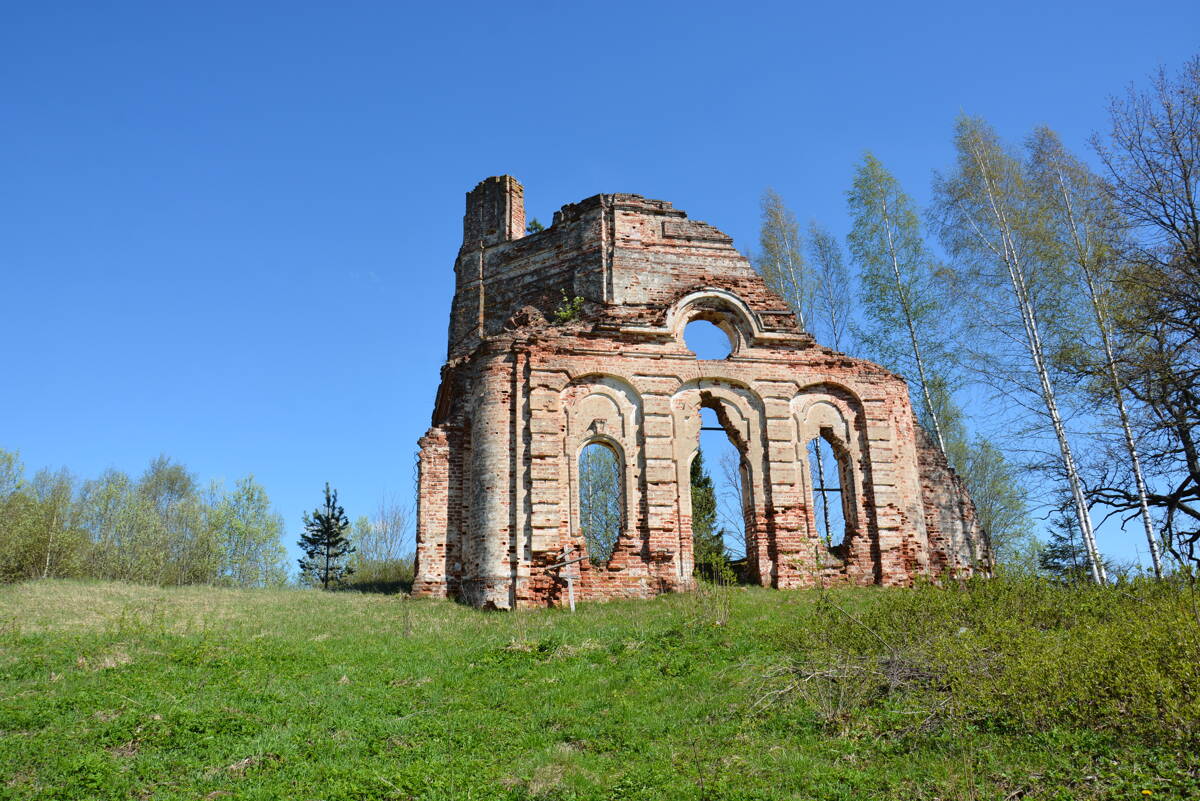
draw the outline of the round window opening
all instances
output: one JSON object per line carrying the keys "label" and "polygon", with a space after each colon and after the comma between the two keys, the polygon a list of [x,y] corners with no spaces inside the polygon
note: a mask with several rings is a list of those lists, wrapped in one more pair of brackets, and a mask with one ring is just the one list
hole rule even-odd
{"label": "round window opening", "polygon": [[684,331],[684,342],[687,348],[693,352],[699,360],[720,360],[728,358],[731,354],[733,349],[733,343],[731,337],[717,325],[707,320],[693,320],[686,325]]}

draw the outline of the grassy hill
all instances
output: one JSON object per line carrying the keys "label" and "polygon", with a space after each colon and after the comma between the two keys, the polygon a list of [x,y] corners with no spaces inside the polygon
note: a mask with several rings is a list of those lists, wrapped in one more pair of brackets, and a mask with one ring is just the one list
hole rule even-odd
{"label": "grassy hill", "polygon": [[0,588],[0,798],[93,799],[528,799],[973,799],[1180,798],[1200,795],[1197,726],[1200,716],[1200,626],[1187,588],[1137,584],[1121,590],[1066,589],[1038,583],[997,581],[953,589],[804,591],[724,590],[562,610],[485,613],[448,603],[387,596],[307,591],[256,591],[45,581]]}

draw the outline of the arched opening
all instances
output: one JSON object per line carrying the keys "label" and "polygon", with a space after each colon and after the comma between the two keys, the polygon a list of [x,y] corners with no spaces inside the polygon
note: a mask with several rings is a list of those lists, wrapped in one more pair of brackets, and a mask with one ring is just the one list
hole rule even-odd
{"label": "arched opening", "polygon": [[595,565],[607,564],[613,553],[622,528],[623,516],[623,492],[622,469],[617,452],[607,442],[595,441],[586,445],[580,452],[578,468],[579,482],[579,524],[589,559]]}
{"label": "arched opening", "polygon": [[833,444],[822,431],[822,436],[814,437],[807,445],[809,471],[812,478],[812,505],[816,527],[820,537],[827,547],[836,549],[845,544],[849,526],[850,517],[848,513],[850,496],[848,467],[844,451]]}
{"label": "arched opening", "polygon": [[693,561],[700,576],[709,580],[722,577],[745,579],[747,495],[744,490],[748,483],[747,468],[744,456],[722,423],[715,409],[703,405],[700,410],[701,426],[698,448],[693,457],[690,470],[692,510]]}
{"label": "arched opening", "polygon": [[695,319],[686,325],[684,331],[684,342],[688,349],[694,353],[698,359],[707,360],[722,360],[728,358],[733,350],[733,339],[727,332],[713,322],[703,319]]}

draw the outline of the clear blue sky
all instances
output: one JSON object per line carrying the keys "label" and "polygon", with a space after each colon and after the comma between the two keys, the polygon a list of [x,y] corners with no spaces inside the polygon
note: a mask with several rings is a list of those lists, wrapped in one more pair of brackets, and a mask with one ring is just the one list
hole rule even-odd
{"label": "clear blue sky", "polygon": [[443,353],[465,192],[483,177],[508,172],[525,182],[528,211],[546,222],[560,205],[600,192],[634,192],[669,200],[754,248],[761,190],[773,185],[803,219],[816,218],[845,234],[844,193],[861,152],[873,150],[919,200],[927,198],[931,171],[949,164],[951,125],[960,110],[984,116],[1015,140],[1042,122],[1056,128],[1073,149],[1106,123],[1106,98],[1162,63],[1174,68],[1200,44],[1200,3],[1036,3],[591,3],[8,3],[0,16],[0,284],[5,326],[0,404],[0,448],[20,450],[29,467],[66,465],[86,477],[112,466],[137,474],[159,452],[180,460],[205,480],[253,473],[265,485],[295,538],[302,512],[317,505],[325,480],[336,486],[351,517],[370,512],[383,493],[411,493],[415,440],[427,429]]}

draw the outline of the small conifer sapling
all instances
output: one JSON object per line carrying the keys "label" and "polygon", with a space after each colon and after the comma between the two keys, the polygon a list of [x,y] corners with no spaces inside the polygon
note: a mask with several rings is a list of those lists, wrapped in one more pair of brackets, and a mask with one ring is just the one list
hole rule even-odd
{"label": "small conifer sapling", "polygon": [[348,516],[338,502],[336,490],[331,490],[327,481],[324,492],[324,504],[312,513],[303,515],[304,529],[298,544],[306,556],[299,560],[302,575],[320,583],[327,591],[331,583],[338,584],[355,571],[346,563],[347,557],[355,551],[347,535],[351,526]]}

